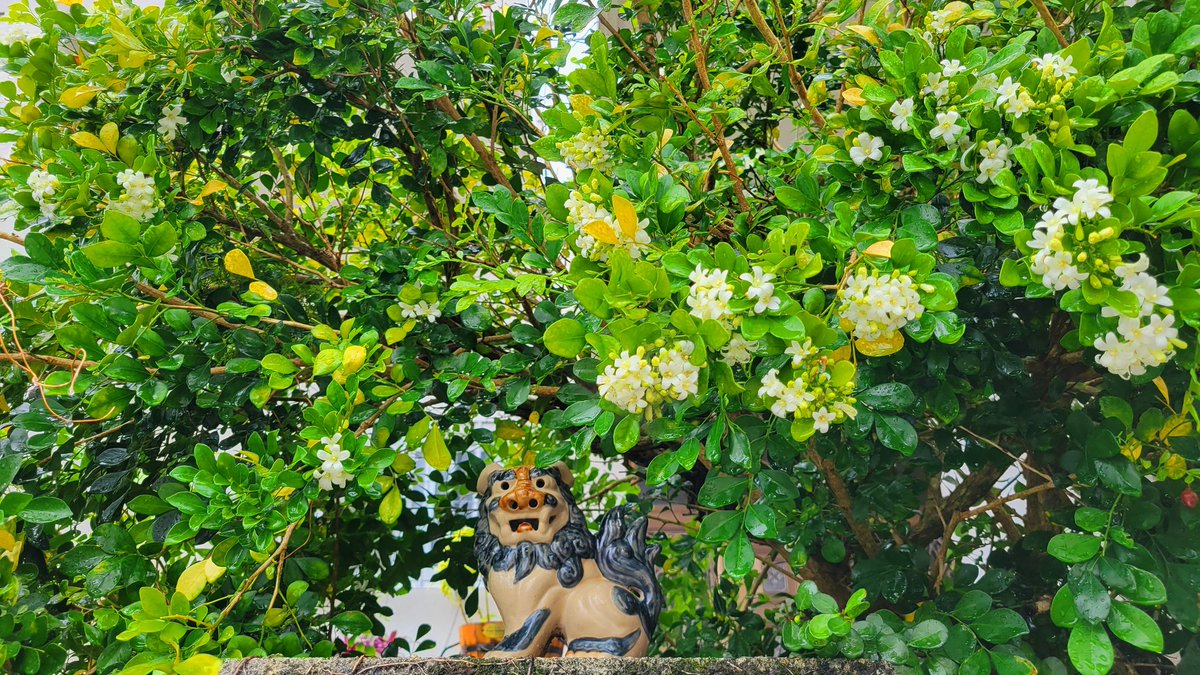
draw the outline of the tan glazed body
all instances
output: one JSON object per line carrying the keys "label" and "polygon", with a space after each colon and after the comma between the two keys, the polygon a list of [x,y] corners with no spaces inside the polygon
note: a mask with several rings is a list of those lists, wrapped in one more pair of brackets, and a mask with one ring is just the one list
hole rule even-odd
{"label": "tan glazed body", "polygon": [[554,636],[563,638],[569,656],[645,656],[663,604],[653,561],[659,547],[645,544],[646,524],[642,517],[628,522],[625,508],[614,509],[603,517],[598,535],[591,534],[569,490],[574,480],[564,463],[545,468],[523,467],[505,469],[496,464],[488,465],[476,484],[481,497],[480,518],[476,530],[475,552],[488,589],[500,610],[507,631],[504,640],[486,656],[493,658],[541,656]]}

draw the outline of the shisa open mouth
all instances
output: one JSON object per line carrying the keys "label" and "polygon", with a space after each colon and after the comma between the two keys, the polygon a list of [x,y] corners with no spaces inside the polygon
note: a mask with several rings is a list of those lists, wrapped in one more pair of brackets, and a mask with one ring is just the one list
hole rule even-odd
{"label": "shisa open mouth", "polygon": [[516,519],[509,521],[510,528],[514,532],[524,533],[522,532],[538,531],[540,520],[536,518],[529,518],[527,519]]}

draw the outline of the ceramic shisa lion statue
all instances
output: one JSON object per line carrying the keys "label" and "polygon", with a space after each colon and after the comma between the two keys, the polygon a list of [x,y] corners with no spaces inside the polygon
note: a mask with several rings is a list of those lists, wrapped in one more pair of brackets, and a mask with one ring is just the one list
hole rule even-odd
{"label": "ceramic shisa lion statue", "polygon": [[486,585],[496,603],[506,627],[505,637],[487,656],[493,658],[541,656],[552,637],[562,637],[569,656],[645,656],[663,603],[653,563],[659,547],[645,544],[646,524],[644,517],[629,521],[625,507],[615,508],[603,517],[598,535],[591,534],[570,491],[574,477],[562,462],[547,468],[519,467],[507,470],[496,464],[489,465],[478,478],[477,489],[482,498],[474,548]]}

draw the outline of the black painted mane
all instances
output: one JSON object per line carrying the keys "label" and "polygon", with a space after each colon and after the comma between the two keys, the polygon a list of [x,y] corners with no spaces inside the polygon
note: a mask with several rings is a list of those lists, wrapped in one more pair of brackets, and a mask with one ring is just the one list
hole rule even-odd
{"label": "black painted mane", "polygon": [[582,559],[595,559],[596,553],[595,537],[588,529],[583,515],[569,490],[564,487],[557,469],[551,467],[532,471],[531,476],[546,475],[554,478],[567,505],[569,516],[568,521],[555,535],[550,544],[523,542],[515,546],[504,546],[490,530],[489,519],[492,486],[501,478],[512,480],[513,471],[498,471],[491,477],[487,492],[482,495],[479,518],[476,528],[474,549],[481,571],[495,570],[499,571],[516,570],[516,581],[521,581],[536,567],[555,571],[562,587],[571,588],[583,579]]}

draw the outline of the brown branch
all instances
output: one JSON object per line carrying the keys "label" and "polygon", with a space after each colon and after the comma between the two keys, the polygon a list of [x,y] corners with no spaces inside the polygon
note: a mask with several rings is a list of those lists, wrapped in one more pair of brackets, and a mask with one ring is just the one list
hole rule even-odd
{"label": "brown branch", "polygon": [[[741,210],[748,213],[751,209],[745,197],[744,184],[738,172],[724,133],[724,122],[714,113],[713,118],[713,134],[716,140],[716,144],[726,167],[726,171],[732,182],[733,191]],[[694,18],[691,0],[682,0],[683,16],[690,29],[690,40],[694,53],[694,60],[699,82],[699,90],[702,95],[711,88],[710,80],[706,65],[707,53],[706,45],[700,40]]]}
{"label": "brown branch", "polygon": [[808,90],[795,67],[789,46],[782,44],[772,30],[762,14],[755,0],[746,0],[745,4],[752,22],[779,59],[786,63],[789,78],[800,99],[801,105],[809,114],[815,126],[822,129],[825,125],[825,120],[809,99]]}
{"label": "brown branch", "polygon": [[834,497],[836,503],[850,527],[857,541],[866,554],[873,559],[880,551],[880,545],[878,541],[867,527],[857,521],[853,515],[852,503],[845,483],[837,472],[833,462],[820,456],[815,449],[815,442],[809,442],[807,454],[808,458],[819,470]]}
{"label": "brown branch", "polygon": [[1046,25],[1054,35],[1062,49],[1066,49],[1069,44],[1049,10],[1044,1],[1045,0],[1031,0]]}
{"label": "brown branch", "polygon": [[969,473],[959,485],[944,499],[930,499],[908,534],[908,542],[917,545],[924,545],[934,540],[943,531],[944,519],[942,514],[959,512],[977,502],[987,494],[1004,471],[1004,467],[989,464]]}
{"label": "brown branch", "polygon": [[[260,334],[265,332],[261,329],[250,325],[234,323],[224,319],[220,313],[206,307],[191,304],[174,297],[170,297],[164,292],[140,282],[136,284],[138,290],[176,308],[182,309],[198,316],[209,319],[221,326],[231,329],[246,329]],[[315,326],[299,322],[268,317],[257,317],[259,321],[273,325],[282,325],[310,332]]]}
{"label": "brown branch", "polygon": [[934,585],[935,591],[939,590],[946,570],[946,556],[955,530],[959,524],[984,513],[990,511],[1010,502],[1027,498],[1055,487],[1050,481],[1014,494],[997,498],[979,507],[963,513],[956,513],[945,526],[939,551],[931,565],[931,573],[936,572],[936,576]]}
{"label": "brown branch", "polygon": [[243,597],[249,588],[276,559],[285,552],[289,541],[300,521],[290,523],[284,532],[281,542],[272,554],[268,556],[242,585],[221,613],[208,629],[210,633],[218,627]]}

